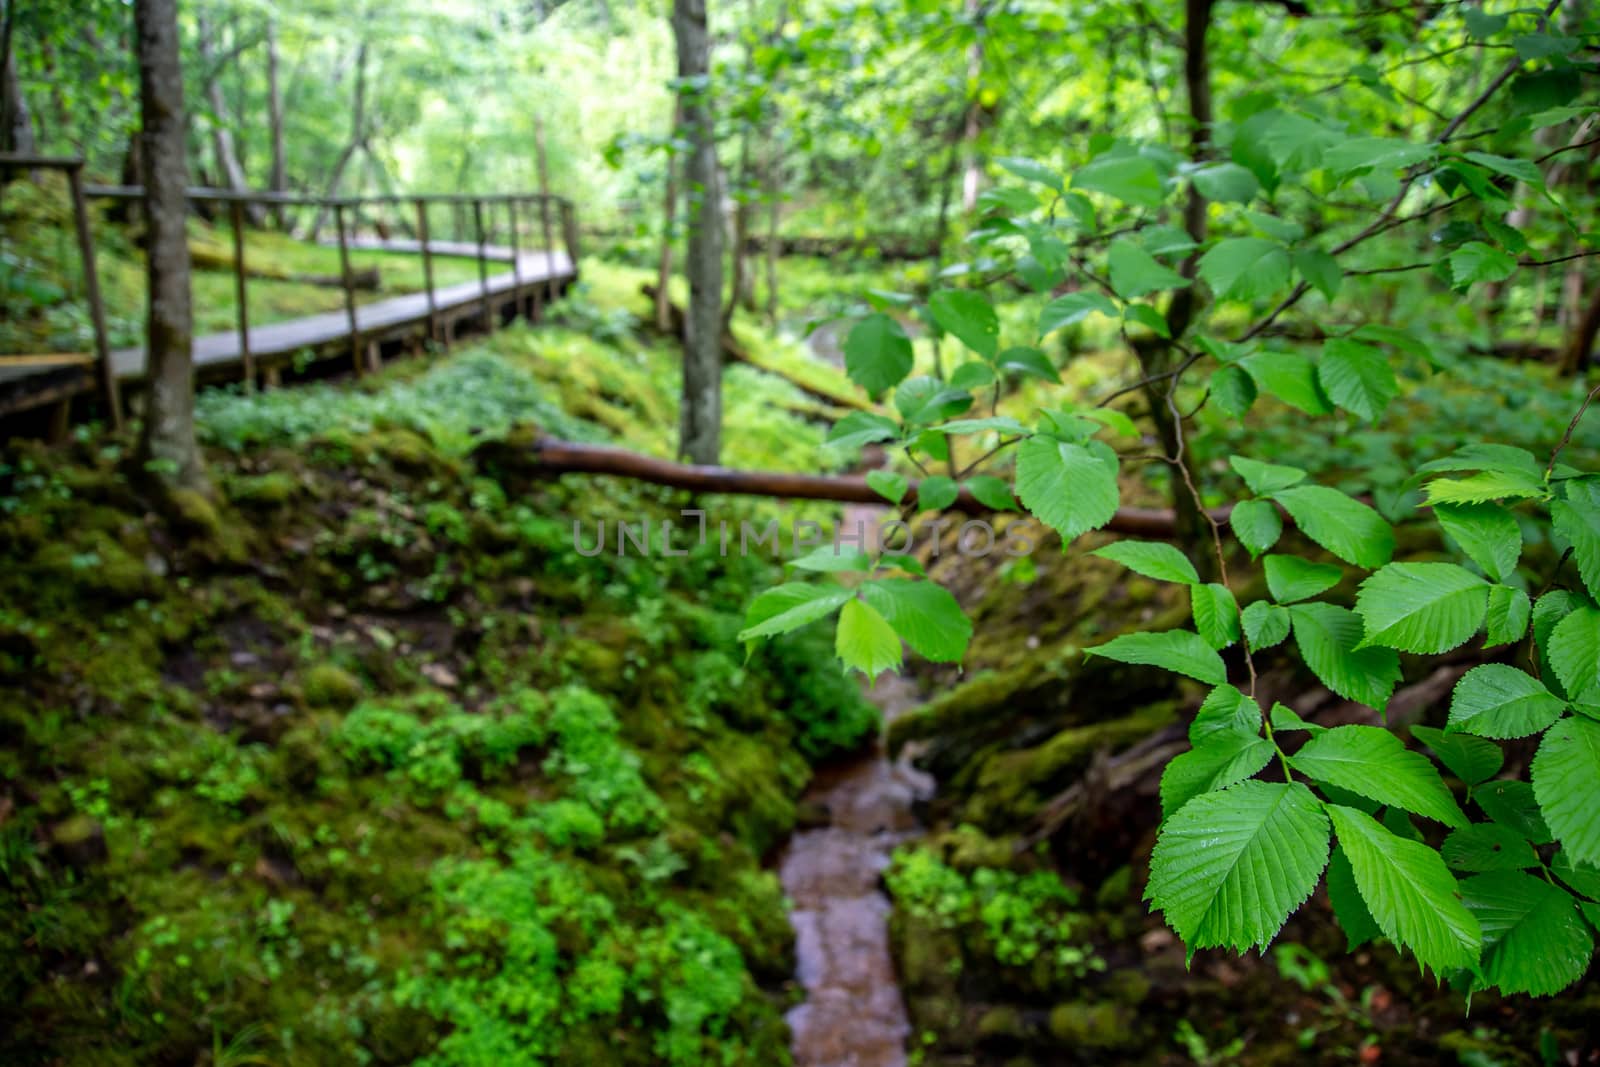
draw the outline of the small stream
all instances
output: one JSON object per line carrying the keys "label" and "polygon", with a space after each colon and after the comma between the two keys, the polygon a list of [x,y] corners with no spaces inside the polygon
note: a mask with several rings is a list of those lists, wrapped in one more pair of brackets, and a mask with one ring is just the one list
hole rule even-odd
{"label": "small stream", "polygon": [[[781,858],[779,872],[786,895],[792,900],[791,922],[796,934],[797,975],[807,999],[788,1013],[796,1067],[905,1067],[905,1046],[911,1030],[899,988],[889,944],[888,921],[891,904],[878,883],[895,847],[919,833],[913,804],[932,795],[933,779],[911,766],[907,755],[890,762],[881,736],[871,750],[847,762],[818,771],[803,801],[828,813],[826,825],[796,833]],[[896,674],[883,674],[869,695],[888,721],[920,703],[911,683]]]}

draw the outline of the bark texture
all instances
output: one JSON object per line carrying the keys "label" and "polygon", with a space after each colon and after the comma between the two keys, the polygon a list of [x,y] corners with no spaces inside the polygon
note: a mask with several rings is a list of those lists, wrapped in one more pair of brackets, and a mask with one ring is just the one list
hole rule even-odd
{"label": "bark texture", "polygon": [[722,239],[713,110],[708,88],[710,47],[705,0],[674,0],[672,22],[677,48],[679,78],[682,82],[684,132],[692,148],[683,168],[688,199],[687,274],[690,292],[680,425],[680,454],[699,464],[715,464],[719,458],[721,413]]}

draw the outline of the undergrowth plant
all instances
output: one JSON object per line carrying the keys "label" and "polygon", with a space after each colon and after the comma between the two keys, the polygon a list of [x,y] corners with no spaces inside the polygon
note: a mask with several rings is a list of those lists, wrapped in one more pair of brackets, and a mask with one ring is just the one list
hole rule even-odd
{"label": "undergrowth plant", "polygon": [[[1146,895],[1189,949],[1265,947],[1322,882],[1352,946],[1383,937],[1462,989],[1552,995],[1586,974],[1600,917],[1600,475],[1562,461],[1583,412],[1538,449],[1491,439],[1400,461],[1391,449],[1374,465],[1351,453],[1353,478],[1384,511],[1294,465],[1236,453],[1223,471],[1197,460],[1188,430],[1197,412],[1244,427],[1253,408],[1294,409],[1306,433],[1379,423],[1403,384],[1474,372],[1413,308],[1398,322],[1370,315],[1389,276],[1428,271],[1453,300],[1473,299],[1483,283],[1515,284],[1524,271],[1597,253],[1546,173],[1594,110],[1534,90],[1553,73],[1570,75],[1578,39],[1554,33],[1544,11],[1439,14],[1465,48],[1491,41],[1514,55],[1436,121],[1397,104],[1405,123],[1323,97],[1254,92],[1233,100],[1224,119],[1203,115],[1188,158],[1159,144],[1101,137],[1069,177],[1038,159],[1001,161],[1015,181],[986,192],[966,265],[949,269],[925,300],[876,292],[844,343],[848,373],[868,394],[893,396],[888,410],[850,413],[829,436],[844,447],[877,442],[922,475],[916,483],[887,468],[867,480],[906,516],[949,508],[962,490],[992,510],[1020,506],[1069,542],[1116,519],[1127,465],[1155,461],[1171,490],[1179,544],[1123,539],[1096,551],[1142,575],[1188,587],[1195,628],[1125,633],[1089,653],[1173,672],[1210,687],[1190,730],[1191,750],[1170,762],[1161,781],[1162,824]],[[901,665],[902,642],[932,661],[960,661],[972,629],[951,593],[921,575],[918,561],[879,546],[819,553],[795,565],[824,575],[771,588],[752,601],[742,639],[756,642],[835,614],[839,658],[870,676]],[[1383,725],[1318,726],[1258,699],[1257,656],[1285,644],[1330,691],[1382,714],[1402,680],[1401,654],[1438,658],[1481,638],[1453,692],[1445,728],[1412,727],[1423,754]],[[1043,339],[1094,316],[1113,322],[1138,362],[1138,380],[1096,398],[1007,414],[1000,405],[1007,386],[1022,378],[1059,380]],[[994,300],[1003,282],[1049,295],[1029,336],[1003,336]],[[905,313],[967,352],[963,362],[919,375]],[[1450,558],[1397,559],[1393,520],[1435,526],[1458,551]],[[1525,233],[1512,209],[1514,197],[1537,197],[1559,226]],[[1508,743],[1537,747],[1526,776],[1501,777]],[[1266,595],[1240,605],[1245,557],[1263,572]],[[1155,454],[1124,408],[1138,397],[1154,430]],[[1282,537],[1288,522],[1326,555]],[[1335,587],[1361,576],[1353,608]],[[1428,129],[1424,136],[1373,135],[1370,129]],[[1307,310],[1304,327],[1288,338],[1286,319]]]}

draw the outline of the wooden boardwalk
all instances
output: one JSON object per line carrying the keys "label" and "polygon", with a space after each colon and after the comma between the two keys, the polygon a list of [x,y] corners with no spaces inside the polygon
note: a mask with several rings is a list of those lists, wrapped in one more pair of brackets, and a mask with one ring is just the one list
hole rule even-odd
{"label": "wooden boardwalk", "polygon": [[[426,292],[409,293],[358,306],[354,312],[359,339],[353,341],[347,311],[340,310],[249,328],[249,349],[256,368],[269,372],[304,359],[317,362],[339,359],[350,361],[355,350],[375,356],[386,346],[393,348],[415,345],[430,335],[434,318],[448,339],[463,322],[491,329],[524,308],[538,309],[567,289],[577,276],[576,266],[563,251],[524,251],[514,255],[509,247],[489,245],[481,249],[482,259],[513,266],[485,278],[434,289],[432,310]],[[55,363],[40,365],[0,363],[0,416],[54,403],[94,389],[93,369],[86,363]],[[212,383],[241,379],[244,365],[238,330],[195,337],[193,355],[197,382]],[[126,348],[110,353],[115,376],[121,382],[140,382],[146,373],[144,348]],[[350,249],[421,253],[422,242],[405,239],[351,238]],[[480,248],[476,243],[429,241],[428,252],[436,256],[480,258]]]}

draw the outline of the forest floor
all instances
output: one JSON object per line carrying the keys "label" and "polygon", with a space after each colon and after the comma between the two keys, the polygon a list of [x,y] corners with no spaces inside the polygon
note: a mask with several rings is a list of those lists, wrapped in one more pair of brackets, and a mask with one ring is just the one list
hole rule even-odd
{"label": "forest floor", "polygon": [[[671,454],[678,382],[675,346],[643,325],[645,270],[596,260],[549,325],[510,329],[444,357],[399,363],[366,380],[261,393],[209,390],[199,398],[201,432],[220,497],[152,512],[125,477],[126,441],[87,432],[59,451],[12,442],[0,470],[0,681],[11,694],[0,720],[0,950],[16,964],[0,977],[0,1061],[20,1064],[471,1063],[782,1064],[791,1055],[784,1015],[802,999],[778,859],[799,824],[819,829],[824,814],[800,801],[815,771],[862,749],[879,718],[839,669],[822,626],[747,656],[734,638],[750,597],[782,579],[772,562],[697,549],[684,559],[575,553],[572,525],[674,517],[683,495],[610,479],[541,479],[521,461],[535,432]],[[1386,946],[1346,955],[1323,902],[1313,902],[1266,954],[1203,953],[1187,968],[1182,949],[1139,898],[1157,816],[1154,755],[1178,751],[1199,694],[1154,674],[1082,657],[1084,645],[1188,617],[1182,598],[1086,553],[1095,538],[1064,555],[1053,538],[1028,558],[927,561],[959,594],[977,624],[967,670],[922,667],[916,681],[936,698],[894,723],[889,752],[911,744],[938,792],[915,811],[927,835],[902,845],[885,873],[889,941],[911,1031],[909,1061],[927,1065],[1310,1063],[1587,1064],[1600,991],[1592,980],[1529,1012],[1517,1002],[1437,991]],[[1247,447],[1337,479],[1352,456],[1410,465],[1481,435],[1536,447],[1557,437],[1574,403],[1538,369],[1491,364],[1467,391],[1418,366],[1399,405],[1414,414],[1403,439],[1346,423],[1311,441],[1297,412],[1264,408],[1244,437],[1203,421],[1195,447],[1216,458]],[[840,471],[859,458],[822,445],[831,406],[775,374],[742,363],[727,368],[724,454],[751,468]],[[855,307],[864,288],[904,282],[902,270],[848,274],[797,261],[780,310],[786,336],[742,320],[738,336],[772,365],[843,389],[839,371],[807,356],[798,324]],[[1285,657],[1262,665],[1269,693],[1326,723],[1356,715]],[[1071,389],[1093,393],[1122,365],[1084,338],[1057,352]],[[821,504],[718,501],[730,521],[838,517]],[[1497,406],[1493,376],[1514,374],[1529,403],[1512,415]],[[1124,485],[1127,502],[1159,504],[1165,487],[1153,477]],[[1440,714],[1413,664],[1422,718]],[[1584,430],[1574,447],[1600,453],[1600,433]],[[1403,535],[1403,552],[1444,551]]]}

